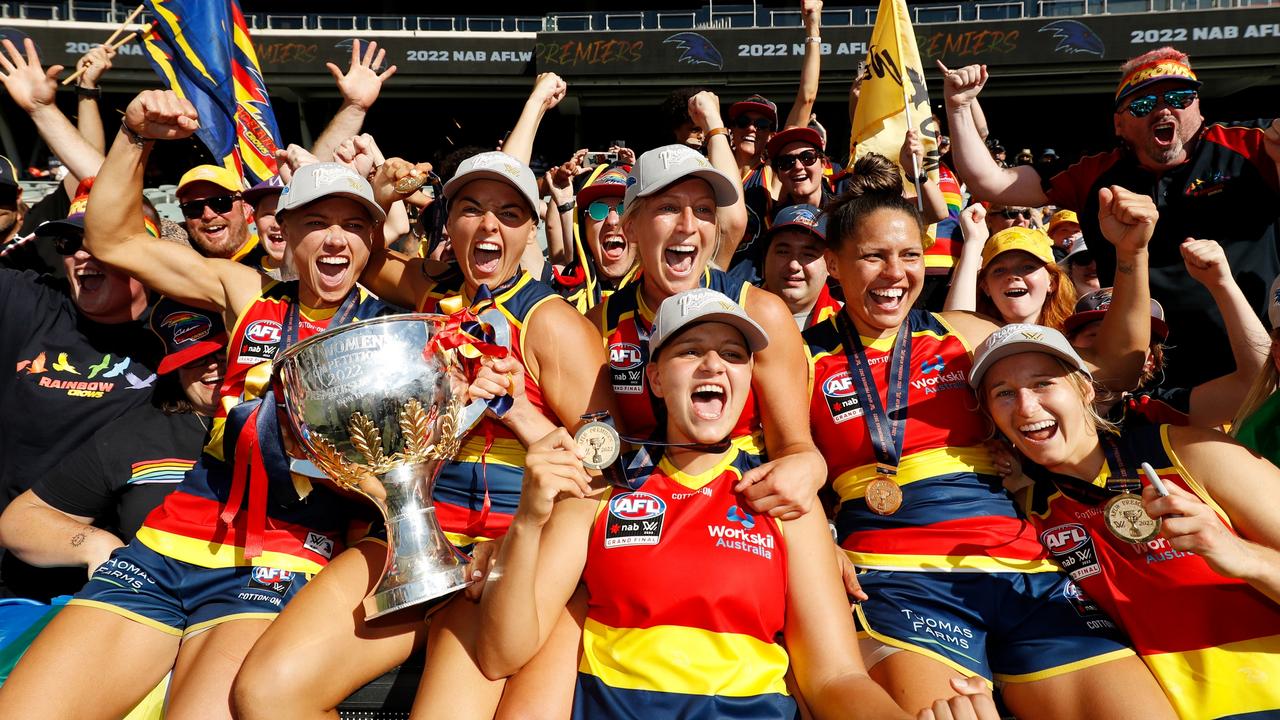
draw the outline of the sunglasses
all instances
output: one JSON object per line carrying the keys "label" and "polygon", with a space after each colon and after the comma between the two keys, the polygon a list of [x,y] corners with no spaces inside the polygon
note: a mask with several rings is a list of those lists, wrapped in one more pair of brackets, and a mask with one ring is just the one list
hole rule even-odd
{"label": "sunglasses", "polygon": [[774,129],[775,125],[774,121],[768,118],[760,117],[753,119],[745,115],[739,115],[734,122],[735,126],[739,129],[745,129],[753,125],[759,131],[770,131]]}
{"label": "sunglasses", "polygon": [[798,161],[804,167],[811,167],[817,162],[821,155],[817,150],[806,150],[799,153],[784,155],[779,156],[773,160],[772,164],[775,170],[783,170],[790,169],[794,163]]}
{"label": "sunglasses", "polygon": [[224,214],[230,212],[235,202],[242,198],[239,194],[216,196],[180,203],[179,207],[185,219],[197,219],[203,215],[203,209],[207,206],[218,214]]}
{"label": "sunglasses", "polygon": [[77,235],[75,236],[58,236],[53,238],[53,245],[55,252],[63,256],[69,256],[73,255],[82,247],[83,241],[83,236]]}
{"label": "sunglasses", "polygon": [[1153,94],[1135,98],[1129,103],[1126,109],[1134,118],[1144,118],[1156,109],[1158,102],[1162,99],[1165,105],[1173,109],[1184,109],[1197,99],[1198,91],[1194,89],[1181,89],[1167,91],[1159,95]]}
{"label": "sunglasses", "polygon": [[609,216],[610,212],[616,211],[620,217],[625,207],[622,201],[617,202],[616,207],[604,201],[598,200],[591,202],[587,208],[587,213],[590,218],[596,221],[603,221]]}
{"label": "sunglasses", "polygon": [[1019,209],[1007,208],[997,212],[997,214],[1009,220],[1016,219],[1020,217],[1026,219],[1031,219],[1031,211],[1028,209]]}

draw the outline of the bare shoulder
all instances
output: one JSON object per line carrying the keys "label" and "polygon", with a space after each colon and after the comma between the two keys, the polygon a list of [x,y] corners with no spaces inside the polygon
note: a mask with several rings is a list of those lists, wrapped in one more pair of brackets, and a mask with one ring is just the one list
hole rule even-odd
{"label": "bare shoulder", "polygon": [[795,322],[789,309],[780,297],[770,292],[756,287],[752,287],[748,290],[744,309],[750,317],[766,328],[776,327],[786,323],[795,328]]}
{"label": "bare shoulder", "polygon": [[528,320],[528,340],[531,350],[540,357],[567,353],[582,358],[593,349],[600,348],[599,336],[590,320],[562,298],[555,296],[542,302]]}
{"label": "bare shoulder", "polygon": [[952,310],[939,313],[943,320],[959,333],[967,346],[974,349],[1001,326],[990,318],[975,312],[959,310]]}

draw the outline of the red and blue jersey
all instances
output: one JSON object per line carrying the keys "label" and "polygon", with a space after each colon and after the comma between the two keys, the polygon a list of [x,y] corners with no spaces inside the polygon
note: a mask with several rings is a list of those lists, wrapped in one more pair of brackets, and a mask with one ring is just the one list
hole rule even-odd
{"label": "red and blue jersey", "polygon": [[[656,429],[655,399],[650,393],[645,373],[649,358],[648,339],[652,330],[656,308],[649,308],[644,300],[642,291],[644,279],[642,274],[638,280],[623,287],[602,301],[603,307],[599,328],[608,354],[612,385],[627,434],[637,437],[649,437]],[[744,307],[751,285],[744,280],[735,280],[720,270],[707,268],[704,272],[700,285],[720,292]],[[758,406],[752,393],[748,398],[741,417],[731,433],[734,437],[753,434],[762,427]]]}
{"label": "red and blue jersey", "polygon": [[779,521],[751,512],[733,488],[745,471],[760,464],[760,458],[734,446],[714,468],[695,476],[679,472],[663,460],[637,491],[614,490],[601,502],[591,533],[583,577],[589,596],[574,705],[574,718],[732,717],[737,718],[794,718],[797,710],[784,681],[790,660],[778,640],[786,619],[787,569],[785,545]]}
{"label": "red and blue jersey", "polygon": [[[876,476],[876,458],[838,324],[834,318],[803,332],[811,367],[810,422],[816,444],[827,461],[829,481],[840,499],[836,520],[839,542],[855,565],[868,568],[930,571],[1048,572],[1057,570],[1042,550],[1031,525],[1019,516],[995,471],[983,442],[988,434],[986,423],[977,411],[978,403],[967,382],[972,360],[966,343],[939,315],[913,309],[909,317],[912,339],[904,439],[895,480],[902,490],[902,505],[893,515],[883,516],[871,511],[864,500],[867,486]],[[862,342],[883,408],[887,407],[888,375],[894,338],[863,338]]]}
{"label": "red and blue jersey", "polygon": [[[1280,709],[1280,606],[1245,582],[1220,576],[1198,555],[1173,549],[1163,536],[1138,545],[1118,539],[1106,528],[1102,505],[1073,492],[1066,482],[1055,483],[1030,467],[1037,481],[1026,500],[1027,514],[1040,532],[1041,541],[1084,592],[1123,628],[1183,719],[1274,717]],[[1116,440],[1120,461],[1135,471],[1143,461],[1150,463],[1165,483],[1179,486],[1213,507],[1223,524],[1234,534],[1230,519],[1181,464],[1168,439],[1168,425],[1127,428]],[[1106,461],[1092,484],[1101,488],[1120,473]]]}
{"label": "red and blue jersey", "polygon": [[831,295],[830,285],[824,283],[817,299],[806,320],[804,329],[820,324],[837,315],[843,307],[843,303]]}
{"label": "red and blue jersey", "polygon": [[[455,545],[466,546],[482,539],[493,539],[506,533],[518,505],[524,469],[525,447],[501,421],[485,415],[466,437],[453,461],[443,468],[435,483],[433,496],[437,518],[446,534]],[[523,272],[495,290],[493,297],[496,308],[502,312],[510,325],[511,351],[525,368],[524,386],[527,399],[556,425],[562,424],[547,406],[536,378],[526,363],[525,329],[534,313],[547,301],[563,302],[552,289]],[[442,312],[441,302],[449,306],[444,289],[439,287],[419,305],[424,312]]]}
{"label": "red and blue jersey", "polygon": [[[229,335],[227,365],[211,435],[203,456],[162,504],[150,513],[135,537],[155,552],[196,565],[213,568],[258,565],[308,573],[317,573],[340,548],[353,514],[369,509],[360,503],[289,472],[286,457],[263,458],[269,470],[267,513],[260,556],[245,557],[251,512],[238,512],[230,525],[219,518],[230,498],[233,483],[231,461],[240,432],[255,432],[254,427],[245,427],[245,419],[229,420],[230,411],[242,402],[256,400],[269,388],[274,356],[283,351],[285,315],[297,301],[297,282],[271,284],[241,313]],[[336,311],[300,307],[298,341],[325,330]],[[353,319],[368,319],[395,310],[358,286],[359,300]]]}

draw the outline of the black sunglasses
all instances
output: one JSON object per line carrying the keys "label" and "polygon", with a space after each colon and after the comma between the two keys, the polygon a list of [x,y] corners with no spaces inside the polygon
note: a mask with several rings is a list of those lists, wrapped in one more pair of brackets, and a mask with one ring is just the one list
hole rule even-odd
{"label": "black sunglasses", "polygon": [[53,241],[54,251],[63,256],[70,256],[75,254],[83,245],[83,235],[76,235],[74,236],[54,236]]}
{"label": "black sunglasses", "polygon": [[1012,220],[1020,217],[1026,219],[1031,219],[1031,211],[1028,209],[1020,209],[1006,208],[996,213],[1007,219]]}
{"label": "black sunglasses", "polygon": [[791,168],[794,163],[798,161],[803,167],[811,167],[822,156],[818,151],[810,149],[797,153],[779,156],[773,159],[772,164],[775,170],[786,170]]}
{"label": "black sunglasses", "polygon": [[1198,95],[1198,91],[1193,89],[1169,90],[1159,95],[1155,94],[1142,96],[1131,100],[1126,109],[1135,118],[1145,117],[1155,110],[1159,101],[1163,100],[1164,104],[1173,109],[1184,109],[1194,102]]}
{"label": "black sunglasses", "polygon": [[230,211],[237,200],[242,199],[239,194],[216,196],[180,203],[179,207],[185,219],[195,219],[202,216],[204,207],[208,207],[218,214],[224,214]]}
{"label": "black sunglasses", "polygon": [[760,117],[753,119],[746,115],[739,115],[734,122],[735,126],[740,129],[745,129],[752,125],[759,131],[770,131],[774,129],[775,125],[774,121],[768,118]]}

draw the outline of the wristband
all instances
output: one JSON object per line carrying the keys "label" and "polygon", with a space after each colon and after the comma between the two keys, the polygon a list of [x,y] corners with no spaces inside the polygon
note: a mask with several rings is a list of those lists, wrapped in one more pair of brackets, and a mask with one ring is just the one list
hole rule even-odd
{"label": "wristband", "polygon": [[557,204],[557,209],[560,213],[564,213],[569,212],[575,209],[576,205],[576,199],[572,198],[571,199],[562,204]]}
{"label": "wristband", "polygon": [[822,40],[821,36],[807,36],[805,40],[806,43],[810,43],[821,44]]}
{"label": "wristband", "polygon": [[706,132],[705,139],[709,142],[714,137],[718,135],[723,135],[728,136],[730,131],[725,127],[717,127],[719,128],[714,128]]}
{"label": "wristband", "polygon": [[918,183],[922,185],[927,184],[930,180],[929,176],[923,171],[916,179]]}
{"label": "wristband", "polygon": [[143,147],[150,140],[142,136],[131,128],[122,119],[121,126],[121,130],[126,136],[130,143],[138,147]]}
{"label": "wristband", "polygon": [[79,98],[84,98],[101,99],[101,88],[97,87],[91,88],[78,85],[74,88],[76,93]]}

